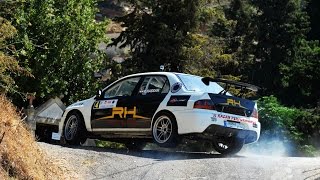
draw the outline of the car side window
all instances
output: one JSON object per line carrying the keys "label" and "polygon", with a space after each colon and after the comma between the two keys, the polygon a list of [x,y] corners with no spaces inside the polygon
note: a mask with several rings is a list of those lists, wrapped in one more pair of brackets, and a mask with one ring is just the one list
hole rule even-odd
{"label": "car side window", "polygon": [[114,85],[110,88],[105,91],[104,94],[104,98],[110,98],[118,96],[131,96],[134,90],[140,79],[140,77],[135,77],[133,78],[126,79],[122,81],[121,81]]}
{"label": "car side window", "polygon": [[166,81],[161,93],[168,93],[170,91],[170,87],[169,80],[166,80]]}
{"label": "car side window", "polygon": [[169,91],[168,87],[167,87],[169,83],[166,77],[162,76],[146,76],[139,89],[139,95],[153,94],[168,93]]}

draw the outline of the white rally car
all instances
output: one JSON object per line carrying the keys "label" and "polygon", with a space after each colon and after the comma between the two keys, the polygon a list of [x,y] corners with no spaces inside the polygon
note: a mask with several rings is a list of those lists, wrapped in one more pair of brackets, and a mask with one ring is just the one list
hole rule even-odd
{"label": "white rally car", "polygon": [[[59,133],[65,140],[69,144],[79,144],[83,142],[88,138],[92,138],[105,139],[125,143],[128,148],[137,148],[142,147],[145,142],[152,140],[159,145],[163,147],[172,147],[176,146],[182,136],[196,137],[200,139],[210,140],[217,151],[223,154],[230,154],[239,152],[243,145],[257,141],[260,135],[260,124],[258,120],[257,106],[255,102],[234,96],[227,92],[229,87],[234,86],[240,88],[242,92],[247,89],[256,91],[257,87],[245,83],[229,81],[220,79],[205,78],[188,74],[165,72],[151,72],[145,73],[129,75],[114,82],[105,88],[92,98],[77,102],[66,108],[59,125]],[[223,89],[218,83],[223,83],[226,85]]]}

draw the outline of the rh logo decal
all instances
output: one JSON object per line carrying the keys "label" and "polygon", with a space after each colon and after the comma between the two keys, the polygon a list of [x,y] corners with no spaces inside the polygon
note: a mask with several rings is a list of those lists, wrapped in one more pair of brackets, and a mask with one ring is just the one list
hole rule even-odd
{"label": "rh logo decal", "polygon": [[232,104],[230,105],[237,106],[235,105],[241,106],[240,100],[238,101],[237,101],[233,99],[227,99],[227,104]]}
{"label": "rh logo decal", "polygon": [[95,120],[110,119],[114,119],[115,117],[115,115],[117,115],[121,118],[126,118],[128,114],[133,116],[133,118],[144,119],[149,119],[149,118],[137,115],[136,107],[134,105],[134,108],[130,110],[126,107],[113,107],[112,110],[112,115],[110,116],[108,116],[97,119]]}
{"label": "rh logo decal", "polygon": [[243,108],[244,108],[241,104],[240,100],[236,101],[238,100],[231,99],[227,99],[227,102],[225,103],[221,103],[222,105],[226,105],[237,106]]}

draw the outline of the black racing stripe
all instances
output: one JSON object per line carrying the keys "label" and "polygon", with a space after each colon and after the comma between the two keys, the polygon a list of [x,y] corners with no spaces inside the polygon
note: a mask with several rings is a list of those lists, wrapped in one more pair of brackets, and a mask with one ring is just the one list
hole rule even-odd
{"label": "black racing stripe", "polygon": [[189,95],[174,95],[172,96],[171,96],[167,103],[167,106],[187,106],[188,100],[189,100],[191,96]]}

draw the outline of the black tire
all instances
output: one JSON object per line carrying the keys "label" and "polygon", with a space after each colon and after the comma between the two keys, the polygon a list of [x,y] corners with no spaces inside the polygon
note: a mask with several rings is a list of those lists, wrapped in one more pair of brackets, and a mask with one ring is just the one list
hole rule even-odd
{"label": "black tire", "polygon": [[213,142],[213,146],[216,151],[223,155],[232,155],[238,153],[242,148],[244,144],[244,139],[242,139],[234,137],[222,137],[218,136],[220,137],[216,137]]}
{"label": "black tire", "polygon": [[38,126],[37,124],[36,128],[35,133],[37,141],[42,142],[50,143],[51,138],[50,134],[51,136],[52,131],[49,131],[48,128],[44,128],[43,126]]}
{"label": "black tire", "polygon": [[58,131],[58,127],[53,125],[49,125],[37,123],[35,133],[37,141],[42,142],[50,143],[54,144],[58,141],[52,139],[52,133]]}
{"label": "black tire", "polygon": [[64,125],[63,132],[64,138],[67,144],[72,145],[80,145],[85,142],[87,138],[86,135],[86,130],[83,118],[79,113],[75,112],[71,112],[67,117],[65,122]]}
{"label": "black tire", "polygon": [[174,116],[169,113],[163,112],[155,117],[155,118],[152,125],[152,133],[153,139],[155,143],[162,147],[172,148],[177,146],[179,138],[177,130],[177,124]]}
{"label": "black tire", "polygon": [[130,142],[126,142],[125,145],[129,150],[141,150],[146,146],[146,142],[136,141],[132,141]]}

